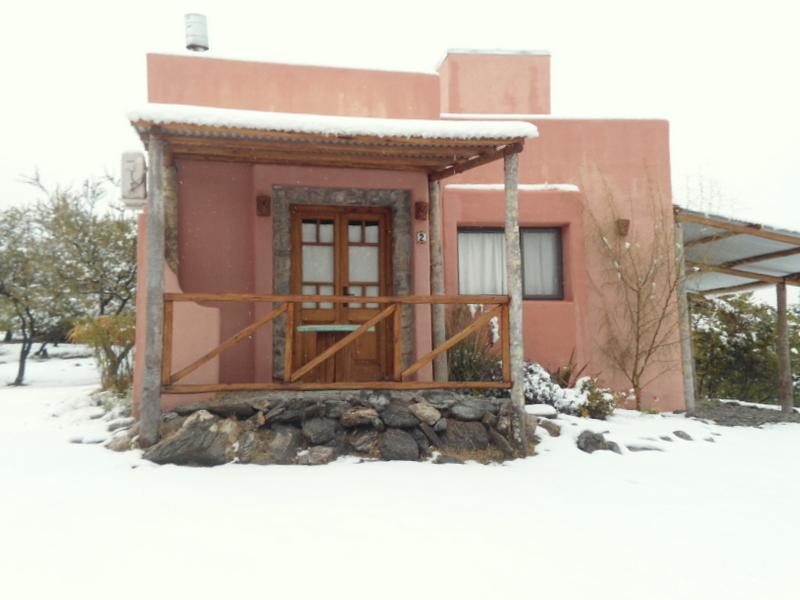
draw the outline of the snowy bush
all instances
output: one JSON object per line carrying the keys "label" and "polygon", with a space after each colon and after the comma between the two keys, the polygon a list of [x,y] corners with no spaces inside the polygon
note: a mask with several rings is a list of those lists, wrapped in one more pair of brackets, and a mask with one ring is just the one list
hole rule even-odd
{"label": "snowy bush", "polygon": [[618,397],[614,392],[600,386],[594,377],[582,377],[575,383],[575,387],[563,388],[554,382],[550,374],[540,365],[536,363],[527,363],[524,370],[524,379],[523,390],[527,404],[547,404],[553,406],[560,412],[572,415],[600,419],[604,419],[614,411]]}

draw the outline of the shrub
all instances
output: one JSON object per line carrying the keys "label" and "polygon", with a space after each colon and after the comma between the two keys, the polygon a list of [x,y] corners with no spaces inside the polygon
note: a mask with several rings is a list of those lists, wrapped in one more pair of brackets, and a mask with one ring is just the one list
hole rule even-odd
{"label": "shrub", "polygon": [[101,385],[104,390],[124,391],[130,386],[132,377],[132,352],[135,342],[135,316],[129,312],[118,315],[110,316],[103,316],[78,322],[70,333],[70,341],[87,344],[91,348],[100,368],[101,374]]}
{"label": "shrub", "polygon": [[550,373],[552,380],[562,388],[568,388],[575,387],[577,381],[588,366],[588,362],[579,368],[575,360],[575,349],[571,353],[567,364],[558,368],[554,371]]}
{"label": "shrub", "polygon": [[[499,353],[500,349],[496,341],[496,326],[490,322],[490,327],[483,327],[459,343],[448,351],[448,372],[450,381],[501,381],[502,373]],[[478,317],[483,310],[483,306],[471,307],[464,305],[457,305],[449,311],[446,327],[448,338],[464,329]]]}
{"label": "shrub", "polygon": [[620,398],[619,395],[606,388],[602,388],[598,383],[596,379],[591,377],[585,377],[579,381],[578,388],[585,397],[585,401],[578,406],[578,414],[583,417],[587,417],[597,419],[604,420],[613,413]]}
{"label": "shrub", "polygon": [[539,363],[527,363],[524,370],[524,383],[523,392],[527,403],[535,404],[539,403],[551,405],[560,412],[576,416],[604,419],[614,412],[619,397],[612,391],[600,386],[596,378],[592,377],[583,377],[577,381],[575,387],[563,388],[555,382],[549,373]]}

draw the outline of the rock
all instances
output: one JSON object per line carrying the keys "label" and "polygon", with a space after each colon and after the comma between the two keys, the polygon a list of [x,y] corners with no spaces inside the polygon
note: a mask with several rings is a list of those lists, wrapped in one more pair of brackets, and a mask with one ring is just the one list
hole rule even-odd
{"label": "rock", "polygon": [[130,427],[134,422],[134,418],[130,417],[122,417],[110,421],[107,426],[107,431],[112,432],[117,431],[121,429]]}
{"label": "rock", "polygon": [[344,400],[338,400],[333,399],[325,401],[325,416],[335,419],[340,419],[350,406],[350,403]]}
{"label": "rock", "polygon": [[502,434],[506,434],[511,428],[511,419],[509,415],[502,415],[498,417],[498,420],[496,425],[496,429]]}
{"label": "rock", "polygon": [[673,435],[678,438],[687,441],[693,441],[693,439],[689,434],[684,431],[680,430],[673,431]]}
{"label": "rock", "polygon": [[486,412],[482,417],[481,422],[488,428],[493,428],[497,425],[498,417],[490,412]]}
{"label": "rock", "polygon": [[100,444],[104,443],[109,439],[107,435],[99,434],[89,434],[87,435],[70,437],[69,441],[70,443],[77,444]]}
{"label": "rock", "polygon": [[385,409],[390,403],[390,399],[387,395],[383,394],[372,394],[366,398],[366,403],[377,411],[381,411]]}
{"label": "rock", "polygon": [[371,456],[377,456],[377,451],[379,439],[379,433],[373,429],[358,429],[349,434],[347,442],[357,452]]}
{"label": "rock", "polygon": [[[525,417],[526,431],[532,434],[536,431],[539,423],[539,419],[537,416],[526,413],[523,413]],[[513,423],[513,416],[512,418],[512,425]]]}
{"label": "rock", "polygon": [[546,430],[551,437],[559,437],[561,432],[560,426],[556,423],[545,418],[540,418],[538,424],[539,426]]}
{"label": "rock", "polygon": [[461,451],[468,450],[479,450],[486,449],[489,445],[489,438],[486,429],[483,424],[478,421],[461,421],[449,420],[448,427],[442,438],[443,447]]}
{"label": "rock", "polygon": [[715,443],[715,439],[712,437],[708,437],[703,441],[712,442],[710,443]]}
{"label": "rock", "polygon": [[[416,428],[410,431],[415,440],[418,446],[421,455],[425,455],[431,445],[426,435],[419,429]],[[420,423],[420,425],[425,425],[424,423]]]}
{"label": "rock", "polygon": [[422,422],[432,427],[441,417],[441,413],[434,407],[424,402],[420,402],[409,405],[408,409]]}
{"label": "rock", "polygon": [[499,449],[506,457],[511,458],[516,457],[516,453],[511,445],[506,438],[493,429],[488,429],[488,434],[491,441],[492,445]]}
{"label": "rock", "polygon": [[170,413],[164,415],[159,423],[159,439],[164,439],[178,431],[181,427],[188,417],[186,416],[180,416],[176,413]]}
{"label": "rock", "polygon": [[443,433],[447,428],[447,419],[445,418],[441,418],[434,424],[433,428],[436,433]]}
{"label": "rock", "polygon": [[497,408],[493,403],[483,398],[465,398],[450,408],[451,415],[464,421],[480,421],[487,411],[495,412]]}
{"label": "rock", "polygon": [[620,446],[615,442],[611,441],[606,441],[608,450],[621,455],[622,453]]}
{"label": "rock", "polygon": [[579,449],[585,452],[590,453],[600,450],[608,450],[608,445],[603,435],[603,434],[593,432],[588,430],[584,430],[579,435],[576,442]]}
{"label": "rock", "polygon": [[419,419],[410,411],[408,407],[398,402],[391,402],[380,414],[382,420],[387,427],[400,428],[411,428],[416,427],[419,423]]}
{"label": "rock", "polygon": [[661,447],[645,444],[634,443],[632,444],[627,444],[626,447],[629,451],[634,452],[638,452],[653,451],[662,452],[664,451]]}
{"label": "rock", "polygon": [[555,407],[547,404],[532,404],[527,406],[526,407],[526,413],[534,415],[539,417],[550,418],[555,418],[558,416],[558,412]]}
{"label": "rock", "polygon": [[187,418],[176,432],[146,450],[143,456],[146,459],[159,464],[170,464],[200,466],[211,466],[223,464],[232,460],[235,456],[235,446],[240,430],[238,422],[233,419],[222,420],[205,410],[199,410]]}
{"label": "rock", "polygon": [[267,412],[265,416],[267,423],[298,423],[320,415],[324,413],[324,405],[318,402],[311,402],[300,399],[292,399],[283,401]]}
{"label": "rock", "polygon": [[375,426],[380,420],[377,411],[373,408],[354,407],[347,410],[343,413],[339,422],[342,427],[349,428],[365,426]]}
{"label": "rock", "polygon": [[129,434],[130,430],[126,430],[118,433],[106,443],[106,448],[116,452],[120,452],[130,450],[132,446],[132,440]]}
{"label": "rock", "polygon": [[433,392],[428,394],[424,401],[440,411],[445,410],[450,408],[460,400],[460,396],[452,392],[443,391],[445,392]]}
{"label": "rock", "polygon": [[250,420],[256,428],[263,427],[266,423],[266,419],[264,413],[261,411],[257,411],[256,413]]}
{"label": "rock", "polygon": [[256,411],[248,402],[230,402],[222,404],[209,405],[207,409],[211,413],[223,418],[234,417],[241,419],[247,419],[253,416]]}
{"label": "rock", "polygon": [[273,458],[276,464],[290,464],[302,440],[301,432],[297,427],[281,425],[271,427],[271,436],[268,442],[267,449]]}
{"label": "rock", "polygon": [[329,442],[335,435],[337,423],[335,420],[324,417],[316,417],[306,421],[303,425],[302,430],[304,436],[311,445],[320,445]]}
{"label": "rock", "polygon": [[662,435],[664,436],[659,436],[659,439],[664,440],[662,441],[672,442],[674,441],[671,437],[667,435]]}
{"label": "rock", "polygon": [[336,459],[337,455],[335,449],[327,446],[313,446],[307,450],[300,453],[297,458],[297,464],[302,465],[321,465],[326,464]]}
{"label": "rock", "polygon": [[416,461],[419,457],[419,449],[416,441],[412,435],[402,429],[388,428],[381,436],[379,444],[380,454],[384,460],[399,460]]}
{"label": "rock", "polygon": [[422,421],[419,426],[421,430],[428,440],[430,444],[437,448],[441,447],[442,443],[441,440],[433,428],[427,424]]}
{"label": "rock", "polygon": [[302,440],[302,435],[299,428],[287,425],[276,425],[269,429],[259,429],[253,432],[248,432],[243,438],[240,444],[239,459],[242,463],[265,464],[293,464]]}

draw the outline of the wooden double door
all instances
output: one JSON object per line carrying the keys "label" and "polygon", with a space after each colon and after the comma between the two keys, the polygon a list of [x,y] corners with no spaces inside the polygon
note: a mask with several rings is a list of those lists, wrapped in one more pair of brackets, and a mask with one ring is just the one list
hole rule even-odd
{"label": "wooden double door", "polygon": [[[366,296],[391,295],[390,209],[317,206],[293,206],[292,210],[291,231],[291,288],[293,294],[318,295]],[[293,362],[299,367],[315,357],[378,313],[384,306],[368,302],[341,303],[325,302],[306,302],[301,305],[296,321],[295,344]],[[388,322],[384,321],[354,341],[301,379],[305,382],[344,382],[377,381],[388,379],[391,347],[391,339]]]}

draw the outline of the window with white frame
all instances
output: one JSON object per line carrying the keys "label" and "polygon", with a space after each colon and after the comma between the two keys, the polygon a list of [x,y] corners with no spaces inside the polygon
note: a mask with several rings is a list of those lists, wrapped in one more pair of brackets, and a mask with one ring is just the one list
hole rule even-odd
{"label": "window with white frame", "polygon": [[[470,295],[495,294],[506,294],[505,239],[503,229],[459,229],[458,234],[458,259],[459,293]],[[523,286],[523,297],[529,299],[563,299],[561,228],[520,228]]]}

